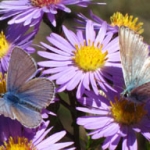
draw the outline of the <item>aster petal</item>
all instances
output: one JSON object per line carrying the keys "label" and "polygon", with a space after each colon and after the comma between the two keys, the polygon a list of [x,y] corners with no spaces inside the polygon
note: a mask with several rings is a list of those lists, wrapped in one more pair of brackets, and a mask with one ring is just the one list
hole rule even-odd
{"label": "aster petal", "polygon": [[69,30],[64,26],[62,27],[67,39],[68,39],[68,41],[73,45],[71,46],[80,45],[79,40],[78,42],[77,36],[74,34],[75,33]]}
{"label": "aster petal", "polygon": [[[46,146],[44,144],[37,147],[40,149],[42,148],[42,150],[50,150],[48,149],[57,150],[63,150],[61,149],[69,146],[73,144],[73,142],[70,142],[58,143],[50,145],[49,142],[50,139],[49,138],[45,140],[47,140],[47,142],[46,144],[45,142]],[[71,148],[71,150],[74,150],[76,148]],[[67,150],[69,150],[68,148]]]}
{"label": "aster petal", "polygon": [[[35,37],[36,31],[34,31],[30,33],[22,37],[23,38],[18,38],[18,41],[20,39],[19,45],[24,45],[22,44],[26,45],[29,45],[29,44],[25,42],[27,41],[31,41],[32,37],[33,38],[34,35]],[[31,43],[33,42],[29,42]],[[17,41],[16,40],[16,42],[17,42]],[[26,46],[26,47],[27,47],[28,46]],[[32,47],[31,46],[31,48],[32,48]]]}
{"label": "aster petal", "polygon": [[[0,17],[0,20],[4,20],[15,15],[19,14],[18,10],[16,13],[16,11],[14,12],[10,12],[5,14]],[[9,22],[8,20],[8,24],[11,24]]]}
{"label": "aster petal", "polygon": [[1,63],[2,67],[5,72],[8,70],[8,64],[9,58],[4,57],[6,58],[1,59]]}
{"label": "aster petal", "polygon": [[113,33],[111,32],[109,32],[109,34],[108,32],[106,36],[102,42],[103,45],[108,45],[108,44],[112,38],[113,37]]}
{"label": "aster petal", "polygon": [[51,37],[47,37],[48,41],[52,43],[54,44],[52,45],[54,45],[65,52],[69,53],[70,54],[74,54],[72,53],[75,48],[73,44],[73,46],[66,40],[60,36],[54,33],[53,33],[49,36]]}
{"label": "aster petal", "polygon": [[[91,116],[93,117],[87,116],[83,116],[85,117],[78,117],[77,120],[77,124],[85,126],[86,124],[88,128],[88,124],[90,123],[94,123],[92,122],[97,123],[95,122],[99,123],[100,128],[103,127],[109,123],[110,123],[109,119],[106,117],[102,117],[101,119],[101,116],[97,117],[98,116]],[[79,110],[79,107],[75,108],[78,110]],[[95,120],[99,120],[100,121],[95,121]]]}
{"label": "aster petal", "polygon": [[102,109],[90,108],[92,109],[88,108],[80,107],[75,108],[80,111],[81,111],[92,114],[106,115],[110,114],[109,113],[107,110]]}
{"label": "aster petal", "polygon": [[90,81],[89,78],[90,80],[89,73],[87,71],[85,74],[84,72],[83,84],[84,88],[85,86],[87,90],[90,90],[89,83],[90,85]]}
{"label": "aster petal", "polygon": [[72,63],[72,61],[64,61],[60,62],[56,61],[44,61],[37,63],[41,66],[46,67],[58,67],[61,66],[59,67],[64,66],[71,65]]}
{"label": "aster petal", "polygon": [[97,46],[98,44],[102,44],[103,41],[106,34],[107,27],[107,23],[105,22],[103,22],[102,26],[99,31],[94,43],[94,46]]}
{"label": "aster petal", "polygon": [[[36,145],[41,142],[48,133],[52,128],[51,128],[47,130],[45,129],[47,128],[42,128],[42,129],[37,131],[36,134],[32,140],[34,143]],[[45,126],[46,126],[50,123],[49,122],[50,121],[45,122]],[[45,132],[45,130],[46,130],[46,131]]]}
{"label": "aster petal", "polygon": [[111,53],[115,52],[120,49],[119,44],[119,38],[117,37],[115,38],[107,45],[103,47],[103,50],[106,50],[104,51],[109,50],[109,53]]}
{"label": "aster petal", "polygon": [[[116,134],[116,133],[118,130],[118,124],[114,123],[115,124],[110,124],[105,127],[106,128],[101,129],[101,131],[97,132],[97,134],[92,135],[92,139],[97,139],[104,136],[104,137],[107,136],[105,137],[110,136],[111,136],[115,134]],[[117,127],[117,128],[116,129],[116,127]]]}
{"label": "aster petal", "polygon": [[65,131],[62,131],[58,132],[52,135],[37,145],[37,148],[40,149],[47,143],[48,140],[49,145],[53,144],[58,141],[63,137],[65,136],[66,132]]}
{"label": "aster petal", "polygon": [[82,31],[80,30],[78,31],[77,32],[77,36],[80,44],[81,43],[83,46],[84,44],[84,40],[85,42]]}
{"label": "aster petal", "polygon": [[42,45],[49,50],[53,51],[55,53],[60,54],[64,56],[69,56],[71,55],[67,52],[62,51],[49,45],[45,43],[41,42]]}
{"label": "aster petal", "polygon": [[95,73],[95,77],[97,81],[97,83],[104,91],[108,91],[107,90],[105,86],[106,81],[101,77],[103,76],[101,76],[99,71],[96,71]]}
{"label": "aster petal", "polygon": [[58,3],[58,8],[61,10],[66,11],[64,12],[70,13],[71,11],[69,8],[64,5],[60,3],[59,5]]}
{"label": "aster petal", "polygon": [[[48,18],[54,27],[56,27],[56,24],[55,15],[51,13],[47,13]],[[44,12],[45,12],[45,11],[44,10]]]}
{"label": "aster petal", "polygon": [[42,74],[52,74],[60,72],[68,69],[67,65],[66,67],[62,66],[62,67],[55,68],[51,68],[43,71]]}
{"label": "aster petal", "polygon": [[119,133],[122,137],[125,137],[128,133],[128,127],[126,126],[121,126]]}
{"label": "aster petal", "polygon": [[120,127],[118,123],[114,122],[110,123],[112,124],[109,124],[105,130],[104,136],[107,137],[107,136],[111,136],[117,133]]}
{"label": "aster petal", "polygon": [[150,135],[149,131],[147,132],[142,132],[142,135],[148,140],[150,140]]}
{"label": "aster petal", "polygon": [[84,106],[89,107],[94,106],[92,107],[97,107],[98,106],[99,107],[101,105],[99,100],[92,99],[85,97],[83,97],[79,99],[76,100]]}
{"label": "aster petal", "polygon": [[108,148],[112,150],[115,150],[118,145],[119,142],[121,137],[117,134],[115,134],[115,135],[107,137],[106,138],[102,146],[103,149],[107,149]]}
{"label": "aster petal", "polygon": [[132,129],[128,128],[127,142],[127,146],[131,149],[133,149],[137,150],[137,141],[136,136]]}
{"label": "aster petal", "polygon": [[122,150],[129,150],[129,147],[127,145],[127,140],[128,139],[124,138],[122,144]]}
{"label": "aster petal", "polygon": [[95,72],[94,75],[91,71],[90,74],[90,82],[92,86],[92,88],[97,95],[99,91],[98,90],[97,85],[95,81]]}
{"label": "aster petal", "polygon": [[66,88],[66,84],[68,83],[65,83],[61,85],[56,89],[56,93],[57,91],[58,93],[64,91]]}
{"label": "aster petal", "polygon": [[78,99],[81,98],[81,97],[83,94],[85,90],[83,83],[83,80],[81,78],[81,82],[80,82],[78,87],[77,90],[76,96]]}
{"label": "aster petal", "polygon": [[[86,41],[87,45],[92,45],[92,43],[93,43],[95,39],[95,35],[96,35],[94,30],[93,23],[92,21],[88,20],[86,26],[86,30],[85,28],[86,32]],[[89,42],[90,40],[90,44]]]}
{"label": "aster petal", "polygon": [[28,18],[22,21],[21,18],[19,21],[18,19],[14,22],[16,23],[20,23],[24,21],[24,26],[26,26],[32,23],[33,19],[36,19],[40,22],[42,18],[43,13],[38,10],[34,10],[32,13],[31,15],[31,12],[28,16],[27,14]]}
{"label": "aster petal", "polygon": [[88,117],[81,117],[77,119],[77,122],[79,125],[83,125],[84,127],[84,128],[92,130],[97,129],[99,129],[105,127],[113,121],[113,119],[106,117],[100,116],[98,117],[94,116],[96,117],[92,116],[94,117],[90,117],[86,116]]}
{"label": "aster petal", "polygon": [[75,74],[74,76],[68,84],[67,86],[67,90],[71,91],[72,90],[78,85],[82,77],[82,71],[78,70]]}
{"label": "aster petal", "polygon": [[58,60],[62,61],[72,59],[69,57],[60,55],[47,52],[39,51],[38,54],[43,57],[46,58],[54,60]]}
{"label": "aster petal", "polygon": [[55,75],[53,75],[50,77],[53,78],[55,76],[56,78],[56,75],[57,75],[57,79],[56,83],[58,84],[62,84],[66,82],[67,82],[73,78],[75,74],[77,69],[76,70],[73,66],[71,70],[71,68],[67,68],[67,69],[59,73]]}
{"label": "aster petal", "polygon": [[[24,13],[19,14],[8,22],[10,23],[8,24],[19,23],[26,21],[26,18],[27,20],[29,16],[30,17],[33,15],[32,9],[29,9],[23,12]],[[30,15],[31,12],[31,16]]]}

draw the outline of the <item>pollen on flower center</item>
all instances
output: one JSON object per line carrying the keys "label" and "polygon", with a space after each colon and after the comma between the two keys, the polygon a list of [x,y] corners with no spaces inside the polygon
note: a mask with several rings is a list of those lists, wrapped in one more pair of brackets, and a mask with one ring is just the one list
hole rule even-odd
{"label": "pollen on flower center", "polygon": [[57,4],[61,1],[59,0],[31,0],[31,4],[34,6],[38,7],[42,7],[47,6],[51,4]]}
{"label": "pollen on flower center", "polygon": [[136,105],[136,104],[126,100],[127,99],[122,99],[118,100],[115,96],[115,102],[110,102],[111,106],[111,111],[112,115],[116,121],[117,122],[123,124],[129,125],[138,123],[147,113],[144,109],[144,104],[142,104]]}
{"label": "pollen on flower center", "polygon": [[11,136],[7,142],[3,142],[5,143],[1,146],[0,145],[0,150],[37,150],[34,146],[31,141],[29,142],[27,138],[20,137],[16,138],[13,138]]}
{"label": "pollen on flower center", "polygon": [[8,53],[10,45],[6,39],[6,38],[3,32],[1,32],[0,35],[0,60],[2,58]]}
{"label": "pollen on flower center", "polygon": [[107,58],[108,51],[107,53],[107,51],[103,53],[102,52],[102,45],[95,47],[93,42],[93,44],[88,46],[85,44],[79,48],[79,46],[78,45],[74,46],[76,47],[75,55],[73,59],[74,60],[76,65],[80,68],[85,71],[94,71],[99,68],[102,68],[104,65]]}
{"label": "pollen on flower center", "polygon": [[114,13],[110,18],[112,27],[113,26],[117,26],[119,27],[121,26],[125,26],[136,32],[140,34],[143,33],[144,29],[142,28],[143,24],[142,22],[136,23],[138,22],[138,18],[133,18],[133,16],[129,16],[127,13],[125,16],[119,12]]}

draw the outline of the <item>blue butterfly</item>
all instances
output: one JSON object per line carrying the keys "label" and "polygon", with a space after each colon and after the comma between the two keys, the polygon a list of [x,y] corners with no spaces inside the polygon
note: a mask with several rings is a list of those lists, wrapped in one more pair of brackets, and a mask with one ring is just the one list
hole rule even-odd
{"label": "blue butterfly", "polygon": [[143,42],[143,38],[138,34],[128,28],[124,27],[121,27],[119,31],[119,37],[120,49],[121,61],[123,70],[123,74],[125,82],[126,89],[124,90],[123,95],[127,99],[137,103],[141,103],[149,99],[150,99],[150,61],[148,45]]}
{"label": "blue butterfly", "polygon": [[51,100],[54,98],[55,88],[54,83],[45,78],[36,78],[32,79],[37,71],[37,67],[35,62],[28,53],[27,53],[21,49],[16,47],[12,52],[9,64],[7,78],[7,86],[6,84],[7,91],[0,100],[0,114],[2,114],[7,117],[9,117],[12,119],[17,119],[20,123],[26,127],[30,128],[34,128],[38,126],[42,122],[41,111],[44,108],[49,105]]}

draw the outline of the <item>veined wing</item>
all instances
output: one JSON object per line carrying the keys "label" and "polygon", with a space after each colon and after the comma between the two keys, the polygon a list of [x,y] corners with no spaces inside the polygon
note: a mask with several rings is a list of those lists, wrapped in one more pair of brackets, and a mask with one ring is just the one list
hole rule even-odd
{"label": "veined wing", "polygon": [[141,76],[140,75],[143,69],[144,72],[144,68],[143,67],[146,62],[146,61],[148,58],[149,51],[148,49],[148,45],[143,42],[143,38],[139,35],[135,33],[131,30],[130,29],[125,27],[121,27],[119,31],[119,37],[120,49],[121,61],[123,69],[123,73],[126,86],[126,87],[131,86],[131,85],[136,87],[140,85],[141,84],[139,80],[141,80]]}
{"label": "veined wing", "polygon": [[144,84],[140,86],[138,86],[138,87],[133,89],[130,94],[129,99],[131,99],[131,101],[133,101],[137,103],[140,103],[145,101],[149,99],[150,99],[150,82]]}
{"label": "veined wing", "polygon": [[33,76],[33,75],[36,71],[37,68],[35,63],[33,59],[32,59],[30,55],[23,50],[17,47],[13,49],[10,60],[9,65],[7,79],[7,91],[15,91],[26,81]]}
{"label": "veined wing", "polygon": [[21,104],[17,104],[17,106],[16,104],[14,108],[13,106],[13,113],[16,119],[23,125],[28,128],[35,128],[40,125],[40,124],[42,121],[41,112],[37,110],[29,108]]}
{"label": "veined wing", "polygon": [[3,116],[8,117],[14,120],[15,119],[17,119],[20,123],[26,127],[30,128],[34,128],[38,126],[42,121],[41,113],[39,109],[36,109],[36,107],[32,107],[25,104],[18,103],[14,103],[10,101],[7,99],[0,98],[0,115],[5,115]]}
{"label": "veined wing", "polygon": [[144,61],[144,65],[143,65],[138,77],[138,82],[139,80],[138,85],[141,85],[145,83],[150,82],[150,57],[149,57]]}
{"label": "veined wing", "polygon": [[4,115],[6,117],[10,117],[11,119],[15,119],[15,117],[12,110],[13,109],[10,103],[6,103],[8,102],[6,101],[2,98],[0,98],[0,115]]}
{"label": "veined wing", "polygon": [[49,80],[45,78],[37,78],[33,79],[25,83],[16,91],[16,96],[17,94],[21,102],[26,103],[27,103],[38,108],[38,109],[42,109],[49,105],[51,100],[53,100],[54,99],[55,89],[54,83]]}

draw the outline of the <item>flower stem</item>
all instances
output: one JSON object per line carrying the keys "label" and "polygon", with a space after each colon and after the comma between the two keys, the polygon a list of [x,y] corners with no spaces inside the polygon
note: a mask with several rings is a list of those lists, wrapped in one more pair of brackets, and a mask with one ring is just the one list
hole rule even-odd
{"label": "flower stem", "polygon": [[72,127],[73,125],[73,132],[74,138],[75,146],[77,150],[81,150],[80,141],[79,129],[79,125],[76,124],[76,121],[79,116],[79,112],[76,110],[77,104],[75,93],[76,92],[71,91],[69,92],[68,92],[70,104],[72,108],[73,106],[74,109],[75,110],[70,112],[72,117],[73,123]]}

